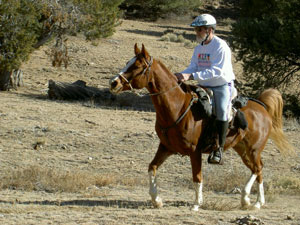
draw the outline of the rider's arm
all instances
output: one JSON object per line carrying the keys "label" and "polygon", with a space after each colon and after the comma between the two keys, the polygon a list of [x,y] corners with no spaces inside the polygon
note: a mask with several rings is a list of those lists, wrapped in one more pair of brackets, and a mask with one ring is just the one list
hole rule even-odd
{"label": "rider's arm", "polygon": [[197,53],[196,48],[193,53],[193,55],[191,59],[190,64],[186,69],[181,72],[183,74],[189,74],[197,72],[198,68],[197,61],[198,63],[197,59],[198,61],[197,57]]}

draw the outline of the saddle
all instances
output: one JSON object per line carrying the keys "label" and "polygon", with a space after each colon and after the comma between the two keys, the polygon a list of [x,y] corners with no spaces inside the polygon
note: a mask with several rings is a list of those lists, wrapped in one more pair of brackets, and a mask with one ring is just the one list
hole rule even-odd
{"label": "saddle", "polygon": [[236,128],[240,128],[244,130],[248,127],[248,123],[243,112],[239,109],[242,108],[246,106],[248,102],[249,99],[247,97],[241,96],[236,96],[232,101],[232,108],[235,113],[234,114],[234,119],[232,125]]}
{"label": "saddle", "polygon": [[[242,96],[238,96],[237,93],[236,88],[234,94],[233,92],[231,103],[232,101],[232,107],[228,117],[229,117],[230,128],[240,128],[244,130],[247,128],[248,124],[243,112],[239,110],[247,105],[248,99],[247,97]],[[196,95],[198,99],[195,104],[194,109],[196,111],[197,111],[199,116],[195,118],[201,117],[200,119],[206,118],[210,118],[213,116],[212,109],[212,104],[211,100],[213,96],[213,94],[211,90],[200,87],[195,88],[197,89],[192,90]],[[193,106],[192,109],[193,111]]]}
{"label": "saddle", "polygon": [[[215,127],[215,115],[213,114],[212,105],[213,92],[209,89],[193,85],[183,83],[181,86],[184,91],[192,94],[194,102],[191,108],[193,115],[195,120],[204,120],[206,130],[202,134],[200,138],[198,149],[201,149],[201,153],[209,153],[218,146],[216,145],[218,138]],[[248,127],[248,123],[243,112],[240,109],[247,105],[249,98],[237,95],[237,89],[233,93],[231,101],[232,103],[232,108],[229,115],[229,130],[236,130],[240,128],[244,130]]]}
{"label": "saddle", "polygon": [[[190,84],[182,83],[181,88],[186,92],[190,92],[196,100],[192,106],[191,109],[195,120],[210,119],[208,120],[214,119],[212,104],[213,92],[209,89]],[[236,129],[240,128],[244,130],[247,128],[248,124],[243,112],[239,110],[247,105],[249,98],[242,96],[238,95],[235,87],[231,98],[232,106],[228,116],[229,117],[230,129]]]}

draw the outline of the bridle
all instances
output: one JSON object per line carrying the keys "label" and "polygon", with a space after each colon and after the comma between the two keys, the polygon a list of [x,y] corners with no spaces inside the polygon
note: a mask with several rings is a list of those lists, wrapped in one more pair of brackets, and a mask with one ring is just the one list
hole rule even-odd
{"label": "bridle", "polygon": [[[155,93],[141,94],[135,91],[131,84],[131,81],[126,78],[123,74],[123,72],[121,72],[118,74],[129,86],[131,91],[141,97],[148,96],[155,96],[159,95],[164,94],[178,87],[183,83],[181,82],[173,87],[165,91]],[[141,74],[139,74],[139,76],[143,76],[147,71],[147,77],[149,82],[150,76],[151,67],[153,63],[153,58],[151,55],[150,61],[149,63],[145,58],[144,61],[146,65],[146,66]]]}
{"label": "bridle", "polygon": [[[150,72],[152,64],[153,64],[153,58],[152,55],[149,63],[146,59],[144,59],[146,66],[143,71],[140,75],[141,76],[143,76],[146,72],[148,69],[147,77],[149,77]],[[132,92],[136,93],[134,89],[131,84],[131,80],[130,82],[124,75],[123,77],[123,72],[120,72],[118,75],[124,79],[129,86]]]}
{"label": "bridle", "polygon": [[[156,96],[164,94],[176,88],[181,86],[182,82],[178,83],[173,87],[165,91],[154,93],[143,94],[143,95],[136,92],[135,91],[131,84],[131,81],[126,78],[123,74],[126,71],[123,71],[119,73],[119,77],[123,78],[123,79],[129,86],[131,91],[136,94],[142,97],[147,96]],[[198,98],[193,95],[189,104],[189,105],[182,115],[171,125],[167,127],[163,128],[162,126],[161,129],[162,133],[167,136],[167,131],[171,128],[177,126],[182,120],[195,102],[198,101]],[[145,74],[147,72],[148,81],[149,83],[151,67],[153,63],[153,58],[152,55],[149,63],[146,59],[144,59],[146,66],[142,73],[140,74],[141,76]]]}

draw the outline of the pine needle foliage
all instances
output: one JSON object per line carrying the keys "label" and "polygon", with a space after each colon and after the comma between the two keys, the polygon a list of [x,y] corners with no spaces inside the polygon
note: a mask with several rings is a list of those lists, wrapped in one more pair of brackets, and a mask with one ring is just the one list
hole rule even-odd
{"label": "pine needle foliage", "polygon": [[59,66],[64,62],[65,68],[68,64],[68,60],[66,40],[65,34],[75,34],[82,32],[88,40],[103,38],[112,35],[120,17],[119,5],[124,1],[122,0],[24,0],[0,0],[0,90],[8,90],[10,85],[11,80],[10,75],[12,70],[17,70],[23,62],[27,60],[34,49],[38,48],[53,38],[56,38],[53,54],[54,61],[51,63],[55,66]]}
{"label": "pine needle foliage", "polygon": [[78,7],[82,14],[79,23],[79,30],[82,30],[88,40],[92,40],[100,38],[104,38],[112,35],[115,27],[118,23],[120,15],[119,6],[124,0],[74,0],[74,4]]}
{"label": "pine needle foliage", "polygon": [[233,25],[233,40],[232,44],[235,50],[238,50],[238,60],[243,61],[244,76],[246,83],[243,90],[246,93],[255,95],[265,89],[271,87],[280,89],[287,94],[291,94],[299,96],[299,91],[293,92],[300,84],[300,14],[299,10],[300,6],[300,0],[242,0],[240,4],[240,17]]}
{"label": "pine needle foliage", "polygon": [[42,12],[45,6],[42,4],[36,4],[32,1],[20,0],[2,0],[0,6],[0,71],[7,71],[19,68],[21,62],[28,59],[29,55],[33,50],[33,45],[37,42],[38,36],[40,32],[41,26],[39,20],[42,20]]}
{"label": "pine needle foliage", "polygon": [[171,13],[178,15],[183,15],[183,14],[199,8],[204,0],[141,0],[137,1],[133,0],[125,0],[120,6],[124,11],[125,16],[132,18],[139,18],[147,20],[155,20],[159,18],[162,18],[166,16]]}

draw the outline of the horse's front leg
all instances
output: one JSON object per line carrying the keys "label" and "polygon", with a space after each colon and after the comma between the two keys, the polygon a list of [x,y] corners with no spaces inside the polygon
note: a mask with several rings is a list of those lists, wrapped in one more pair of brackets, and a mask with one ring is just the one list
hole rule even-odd
{"label": "horse's front leg", "polygon": [[195,191],[195,199],[194,204],[192,208],[193,211],[198,211],[200,206],[203,204],[202,184],[202,155],[200,151],[199,150],[195,150],[190,156],[192,168],[193,179]]}
{"label": "horse's front leg", "polygon": [[165,146],[160,143],[160,144],[157,151],[155,156],[151,163],[150,162],[148,171],[150,184],[149,193],[151,197],[153,206],[157,208],[159,208],[163,206],[162,200],[158,195],[157,185],[157,181],[156,172],[159,167],[169,156],[173,154],[173,153],[166,149]]}

